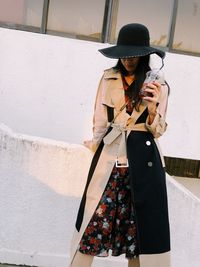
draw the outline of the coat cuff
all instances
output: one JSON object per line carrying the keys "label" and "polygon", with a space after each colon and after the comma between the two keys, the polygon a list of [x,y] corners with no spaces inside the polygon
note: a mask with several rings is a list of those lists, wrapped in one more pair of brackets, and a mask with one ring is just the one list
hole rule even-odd
{"label": "coat cuff", "polygon": [[146,124],[145,124],[148,131],[152,133],[155,138],[157,138],[161,136],[166,130],[167,126],[167,124],[164,119],[163,119],[159,113],[157,113],[152,123],[150,124],[148,123],[149,119],[149,116],[147,117]]}

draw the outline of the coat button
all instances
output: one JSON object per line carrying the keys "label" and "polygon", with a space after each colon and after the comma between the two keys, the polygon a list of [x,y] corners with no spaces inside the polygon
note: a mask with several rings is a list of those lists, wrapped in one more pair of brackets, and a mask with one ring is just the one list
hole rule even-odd
{"label": "coat button", "polygon": [[151,142],[150,141],[146,141],[146,145],[149,146],[151,145]]}
{"label": "coat button", "polygon": [[148,162],[148,166],[151,167],[153,166],[153,163],[152,162]]}

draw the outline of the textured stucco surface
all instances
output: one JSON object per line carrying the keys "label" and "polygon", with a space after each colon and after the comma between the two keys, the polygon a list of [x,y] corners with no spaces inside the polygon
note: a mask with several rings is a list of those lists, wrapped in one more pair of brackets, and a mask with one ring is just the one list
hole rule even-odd
{"label": "textured stucco surface", "polygon": [[[83,191],[86,178],[92,155],[87,149],[80,145],[71,144],[27,135],[17,134],[1,123],[0,128],[0,216],[0,262],[5,263],[25,264],[46,267],[65,267],[69,258],[69,247],[80,197]],[[200,200],[184,187],[171,177],[167,176],[167,186],[169,198],[169,205],[172,243],[172,267],[199,267],[200,257]],[[109,266],[126,266],[126,260],[122,257],[117,258],[112,258],[108,261]],[[100,267],[105,266],[105,259],[97,259],[95,265]]]}

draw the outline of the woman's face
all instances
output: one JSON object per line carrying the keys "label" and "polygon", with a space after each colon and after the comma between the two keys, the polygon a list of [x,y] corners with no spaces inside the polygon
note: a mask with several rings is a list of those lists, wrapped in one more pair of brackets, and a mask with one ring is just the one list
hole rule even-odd
{"label": "woman's face", "polygon": [[139,62],[139,57],[132,57],[128,58],[122,58],[120,59],[122,64],[130,75],[133,74],[134,74],[134,73]]}

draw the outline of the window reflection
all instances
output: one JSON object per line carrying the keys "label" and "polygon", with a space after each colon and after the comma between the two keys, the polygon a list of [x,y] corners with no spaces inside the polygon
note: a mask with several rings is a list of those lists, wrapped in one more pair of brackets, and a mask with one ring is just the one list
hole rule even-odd
{"label": "window reflection", "polygon": [[86,37],[90,38],[90,37],[95,39],[100,40],[101,36],[102,27],[104,12],[105,1],[101,0],[102,1],[96,0],[72,0],[74,1],[66,0],[51,0],[50,2],[47,29],[50,30],[71,34],[71,35],[80,39]]}
{"label": "window reflection", "polygon": [[115,42],[119,29],[124,25],[128,23],[141,23],[147,26],[150,32],[151,36],[151,44],[158,46],[166,46],[168,43],[169,35],[169,31],[171,20],[171,15],[173,7],[173,0],[151,0],[153,1],[145,0],[136,1],[124,0],[120,0],[119,3],[117,20],[116,25],[116,31],[114,35],[114,39],[111,40],[111,42]]}
{"label": "window reflection", "polygon": [[[5,27],[47,33],[81,39],[96,41],[106,40],[110,43],[115,43],[120,28],[125,24],[136,22],[144,24],[150,29],[151,45],[166,47],[170,50],[183,51],[189,54],[194,53],[200,54],[200,33],[199,29],[200,17],[200,0],[195,0],[191,1],[185,0],[142,0],[138,1],[130,0],[114,0],[112,5],[108,5],[112,3],[107,0],[48,0],[0,0],[0,26]],[[106,7],[112,7],[111,16],[105,16],[104,12],[106,2]],[[173,15],[173,7],[178,2],[177,13],[175,17],[176,7]],[[104,17],[107,18],[107,24],[103,25]],[[43,10],[44,2],[49,8],[44,8],[44,15]],[[104,32],[102,36],[102,28],[104,28]],[[46,20],[47,22],[47,32],[46,29]],[[172,24],[172,33],[171,30],[171,22]]]}
{"label": "window reflection", "polygon": [[191,1],[185,0],[179,0],[178,5],[177,17],[176,22],[175,32],[173,45],[173,49],[184,51],[196,52],[200,52],[200,33],[199,29],[200,21],[200,0]]}
{"label": "window reflection", "polygon": [[43,5],[43,0],[14,0],[16,1],[10,0],[0,0],[0,23],[15,24],[25,25],[39,27],[41,26],[42,15]]}

